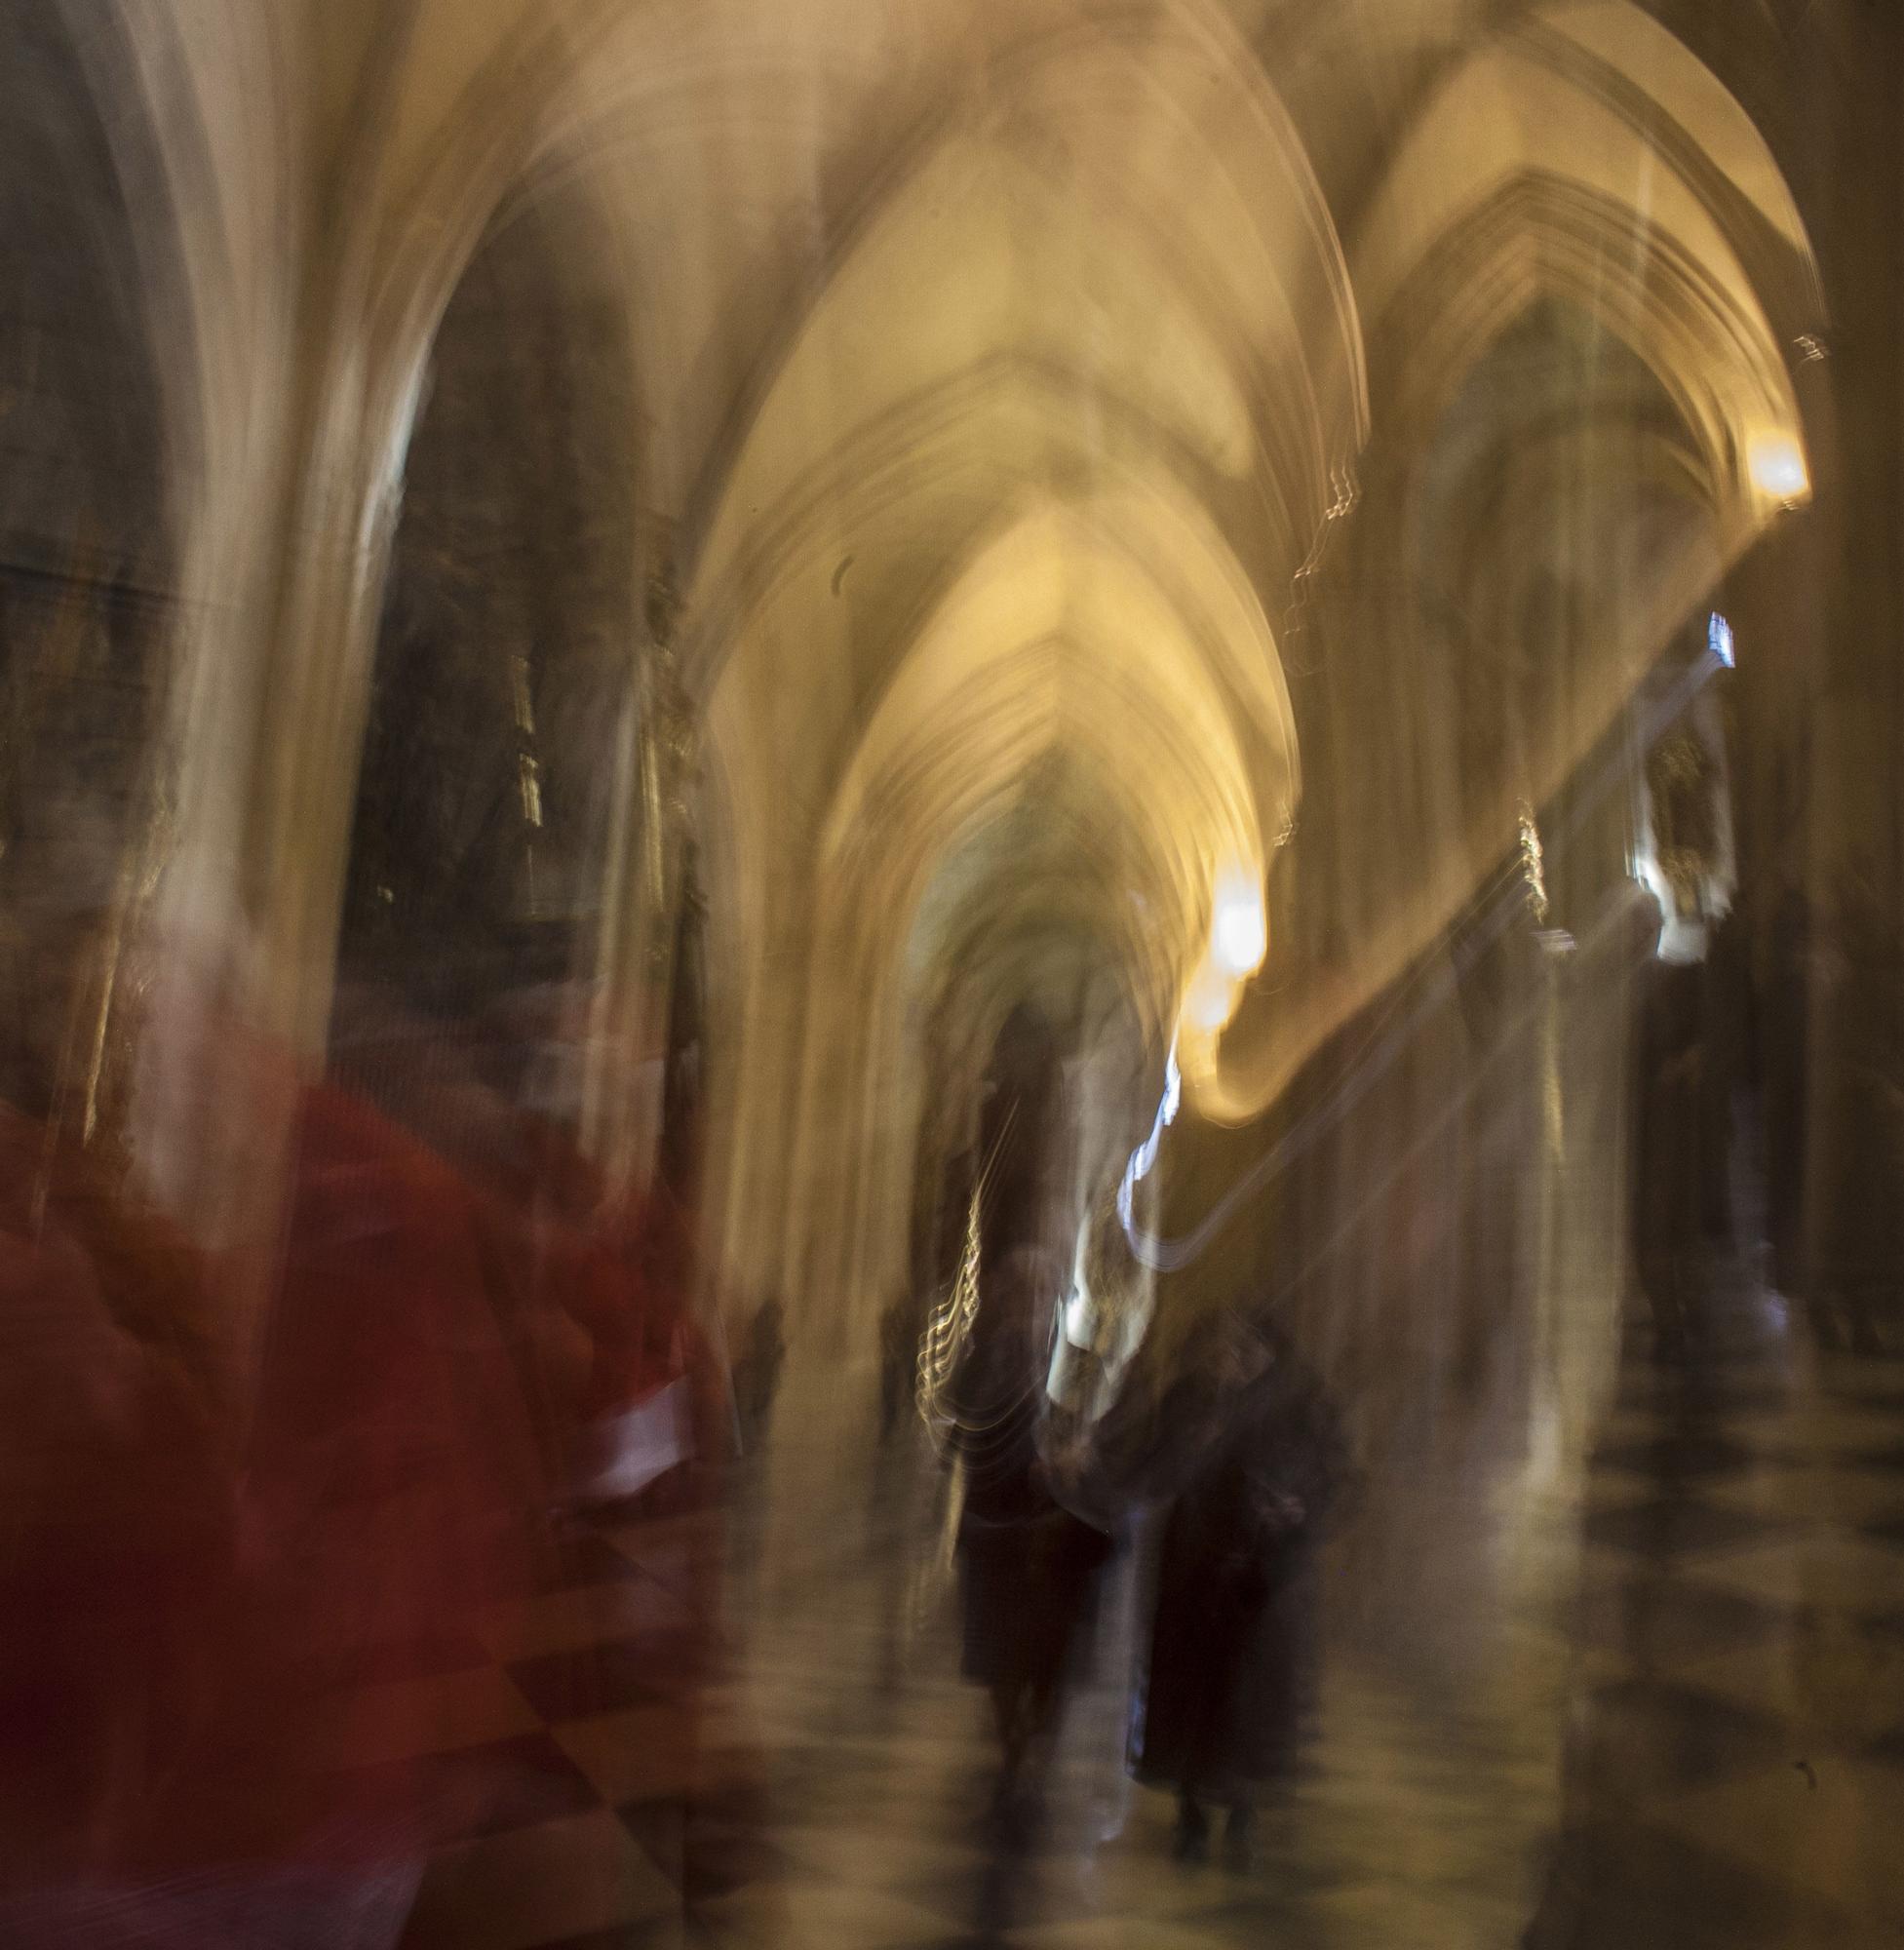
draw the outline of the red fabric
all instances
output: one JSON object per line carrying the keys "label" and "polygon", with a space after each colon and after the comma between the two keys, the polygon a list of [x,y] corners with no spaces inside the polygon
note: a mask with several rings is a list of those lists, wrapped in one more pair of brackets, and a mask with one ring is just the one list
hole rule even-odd
{"label": "red fabric", "polygon": [[560,1126],[530,1113],[519,1113],[512,1155],[525,1162],[524,1171],[493,1181],[490,1213],[497,1254],[529,1335],[547,1345],[566,1321],[585,1344],[578,1351],[582,1375],[560,1384],[574,1390],[562,1406],[581,1425],[631,1406],[671,1379],[646,1287],[623,1248],[617,1228],[601,1220],[605,1192],[600,1173]]}
{"label": "red fabric", "polygon": [[50,1139],[43,1125],[0,1106],[0,1834],[11,1856],[43,1877],[122,1856],[156,1782],[177,1759],[205,1703],[213,1667],[212,1626],[227,1600],[231,1540],[229,1392],[213,1350],[204,1268],[169,1226],[129,1203],[116,1177],[79,1148]]}
{"label": "red fabric", "polygon": [[[258,1706],[282,1702],[283,1733],[264,1759],[286,1793],[283,1814],[290,1824],[359,1813],[322,1790],[338,1702],[364,1651],[463,1638],[475,1629],[486,1605],[525,1583],[531,1518],[547,1497],[519,1383],[483,1258],[480,1201],[455,1173],[364,1101],[325,1085],[304,1098],[293,1201],[281,1287],[272,1312],[246,1502],[247,1570],[254,1595],[252,1687]],[[429,1750],[431,1729],[382,1730],[389,1744]],[[405,1802],[400,1771],[390,1819],[421,1818],[424,1809]]]}

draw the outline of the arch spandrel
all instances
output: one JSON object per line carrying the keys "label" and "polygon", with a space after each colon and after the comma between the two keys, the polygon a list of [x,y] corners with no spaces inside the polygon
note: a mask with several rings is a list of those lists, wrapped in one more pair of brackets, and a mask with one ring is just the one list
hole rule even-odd
{"label": "arch spandrel", "polygon": [[1667,27],[1628,0],[1556,0],[1529,20],[1529,29],[1565,36],[1621,77],[1676,128],[1798,256],[1809,263],[1811,245],[1802,216],[1770,148],[1745,109],[1705,63]]}
{"label": "arch spandrel", "polygon": [[[1652,367],[1701,442],[1729,523],[1742,532],[1756,529],[1793,490],[1767,488],[1763,452],[1797,454],[1773,473],[1802,477],[1807,438],[1781,334],[1818,326],[1802,293],[1817,285],[1786,187],[1739,107],[1679,43],[1628,6],[1550,10],[1481,43],[1442,81],[1402,140],[1354,240],[1354,262],[1385,396],[1404,372],[1407,393],[1442,397],[1499,332],[1543,295],[1564,297],[1598,315]],[[1754,278],[1772,275],[1765,236],[1775,237],[1798,271],[1768,295]]]}

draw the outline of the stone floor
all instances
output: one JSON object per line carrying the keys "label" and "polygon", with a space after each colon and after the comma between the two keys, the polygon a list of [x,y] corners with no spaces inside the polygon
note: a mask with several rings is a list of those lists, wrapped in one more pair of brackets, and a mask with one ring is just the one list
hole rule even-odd
{"label": "stone floor", "polygon": [[[688,1580],[722,1544],[706,1521],[610,1523],[575,1538],[566,1586],[490,1619],[478,1639],[388,1683],[432,1689],[455,1736],[443,1765],[493,1783],[481,1822],[430,1866],[408,1950],[674,1945],[1098,1945],[1185,1950],[1274,1943],[1333,1950],[1497,1946],[1877,1946],[1904,1941],[1904,1362],[1808,1357],[1766,1300],[1749,1297],[1715,1347],[1680,1366],[1630,1349],[1582,1487],[1513,1515],[1422,1497],[1418,1589],[1380,1620],[1331,1612],[1324,1708],[1310,1771],[1268,1816],[1249,1874],[1172,1860],[1167,1803],[1127,1783],[1118,1762],[1134,1603],[1128,1575],[1107,1618],[1094,1681],[1071,1701],[1042,1825],[1000,1850],[981,1828],[989,1760],[982,1702],[958,1682],[929,1459],[888,1452],[853,1500],[810,1512],[800,1548],[772,1553],[758,1535],[774,1500],[743,1485],[724,1528],[729,1652],[699,1698],[676,1681],[695,1631]],[[1442,1540],[1466,1528],[1528,1561],[1466,1601]]]}
{"label": "stone floor", "polygon": [[[984,1701],[960,1682],[941,1472],[922,1442],[876,1448],[838,1426],[842,1378],[818,1369],[783,1396],[776,1424],[812,1439],[780,1444],[736,1484],[720,1521],[609,1522],[574,1538],[565,1587],[487,1620],[477,1638],[396,1684],[433,1687],[455,1749],[442,1765],[487,1783],[486,1815],[428,1870],[406,1950],[637,1950],[637,1946],[1028,1946],[1151,1950],[1809,1950],[1904,1946],[1904,1362],[1823,1353],[1747,1264],[1714,1264],[1696,1351],[1662,1362],[1621,1290],[1622,1021],[1603,970],[1584,961],[1511,1036],[1463,1122],[1449,1117],[1459,1078],[1397,1073],[1343,1126],[1341,1171],[1388,1212],[1410,1210],[1410,1160],[1463,1146],[1454,1169],[1522,1214],[1516,1257],[1466,1287],[1489,1374],[1438,1359],[1441,1296],[1408,1286],[1361,1400],[1366,1489],[1332,1545],[1322,1613],[1322,1709],[1306,1771],[1266,1816],[1249,1874],[1172,1859],[1168,1801],[1132,1784],[1121,1766],[1128,1683],[1142,1639],[1143,1537],[1120,1560],[1089,1680],[1070,1701],[1041,1822],[997,1847],[983,1825],[991,1762]],[[707,1685],[691,1684],[709,1578],[720,1589],[724,1643]],[[1325,1304],[1353,1304],[1365,1275],[1346,1257]],[[1361,1265],[1405,1261],[1406,1235],[1380,1235]]]}

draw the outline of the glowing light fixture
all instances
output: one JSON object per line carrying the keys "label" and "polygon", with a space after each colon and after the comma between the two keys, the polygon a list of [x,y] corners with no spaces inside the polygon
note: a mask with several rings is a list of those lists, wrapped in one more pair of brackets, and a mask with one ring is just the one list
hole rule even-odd
{"label": "glowing light fixture", "polygon": [[1226,1027],[1234,1008],[1235,980],[1212,959],[1207,959],[1189,986],[1185,1004],[1185,1021],[1195,1029],[1213,1036]]}
{"label": "glowing light fixture", "polygon": [[1733,633],[1727,617],[1714,611],[1710,616],[1708,630],[1708,647],[1715,660],[1728,669],[1735,668],[1735,656]]}
{"label": "glowing light fixture", "polygon": [[1768,432],[1752,436],[1747,448],[1748,467],[1755,486],[1767,496],[1789,503],[1803,499],[1809,491],[1808,472],[1803,452],[1796,439],[1785,433]]}
{"label": "glowing light fixture", "polygon": [[1261,881],[1239,867],[1231,867],[1218,878],[1212,934],[1212,959],[1222,972],[1238,981],[1252,974],[1262,965],[1267,950],[1267,925]]}

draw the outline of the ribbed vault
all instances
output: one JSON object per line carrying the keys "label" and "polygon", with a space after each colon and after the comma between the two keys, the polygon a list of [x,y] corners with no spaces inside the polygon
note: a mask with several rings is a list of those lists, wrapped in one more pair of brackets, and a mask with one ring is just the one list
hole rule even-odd
{"label": "ribbed vault", "polygon": [[[699,838],[709,895],[717,1231],[741,1288],[786,1277],[819,1307],[856,1304],[892,1245],[845,1219],[840,1185],[910,1145],[904,1107],[947,956],[988,996],[1084,952],[1109,954],[1135,1018],[1162,1040],[1191,1012],[1191,1099],[1223,1116],[1263,1108],[1308,1047],[1429,945],[1498,855],[1502,817],[1570,774],[1695,598],[1828,466],[1800,368],[1824,321],[1807,238],[1770,151],[1721,81],[1647,10],[1620,0],[1339,6],[1032,0],[1015,8],[748,0],[425,0],[405,12],[208,0],[130,18],[120,87],[148,109],[177,215],[181,269],[159,353],[181,377],[172,444],[185,613],[176,712],[179,910],[240,916],[258,942],[268,1018],[309,1047],[323,1019],[390,545],[430,346],[481,239],[519,209],[587,208],[591,279],[628,350],[628,465],[637,588],[666,558],[680,601],[673,644],[705,765]],[[1472,383],[1559,316],[1550,420],[1488,422]],[[1232,978],[1209,959],[1224,897],[1257,940],[1266,878],[1271,969],[1220,1056]],[[643,932],[626,779],[602,906],[620,939]],[[1417,731],[1497,692],[1511,701],[1460,754]],[[1568,618],[1565,680],[1529,655],[1542,615]],[[1045,805],[1049,840],[1006,844]],[[1352,929],[1351,972],[1318,975]],[[603,1007],[604,1045],[635,1018]]]}

